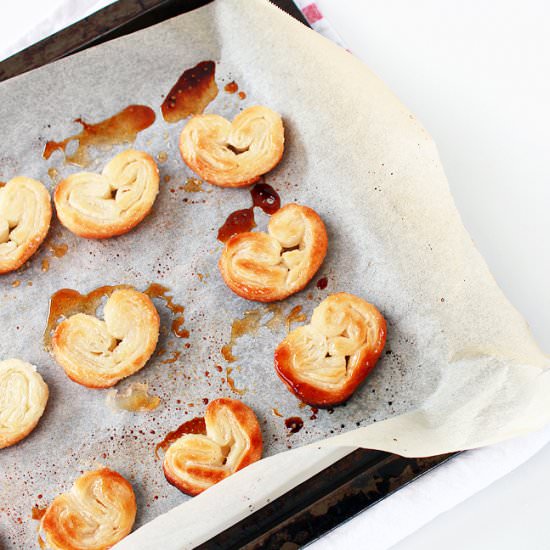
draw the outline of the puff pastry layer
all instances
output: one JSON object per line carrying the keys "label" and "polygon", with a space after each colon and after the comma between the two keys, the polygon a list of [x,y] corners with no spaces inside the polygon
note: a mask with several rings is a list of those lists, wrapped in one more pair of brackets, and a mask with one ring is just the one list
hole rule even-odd
{"label": "puff pastry layer", "polygon": [[327,233],[323,222],[316,212],[310,208],[295,204],[290,204],[283,207],[271,217],[268,227],[268,233],[258,232],[248,232],[234,235],[227,241],[219,262],[219,266],[223,279],[232,291],[246,299],[264,302],[269,302],[283,299],[303,289],[321,266],[327,251]]}
{"label": "puff pastry layer", "polygon": [[78,383],[91,388],[104,388],[112,386],[122,379],[134,373],[143,367],[154,351],[158,340],[160,322],[158,313],[149,297],[133,289],[117,289],[106,301],[104,309],[104,320],[82,313],[78,313],[64,320],[57,326],[52,339],[52,348],[55,359],[62,366],[69,378]]}
{"label": "puff pastry layer", "polygon": [[205,419],[207,435],[188,434],[181,437],[169,447],[164,458],[163,468],[166,479],[173,485],[189,495],[196,495],[248,465],[260,459],[262,452],[262,438],[259,424],[253,411],[240,401],[227,398],[221,398],[211,402],[205,411]]}
{"label": "puff pastry layer", "polygon": [[124,234],[132,229],[144,219],[151,209],[159,190],[159,177],[158,168],[152,157],[146,153],[134,150],[127,150],[116,155],[105,167],[101,174],[82,172],[73,174],[58,184],[54,194],[54,200],[58,216],[62,224],[74,233],[82,237],[102,239]]}
{"label": "puff pastry layer", "polygon": [[55,550],[102,550],[110,548],[130,533],[135,520],[136,510],[136,501],[132,487],[128,481],[118,473],[106,468],[86,472],[76,480],[70,491],[57,496],[48,507],[41,521],[40,531],[48,547]]}
{"label": "puff pastry layer", "polygon": [[18,359],[8,359],[0,362],[0,448],[8,447],[18,442],[27,436],[36,426],[45,409],[49,394],[48,387],[34,366]]}
{"label": "puff pastry layer", "polygon": [[326,298],[313,312],[310,324],[296,329],[289,333],[275,351],[275,369],[292,393],[307,404],[324,407],[338,404],[347,400],[374,367],[384,347],[386,338],[386,322],[380,312],[372,305],[358,297],[347,293],[337,293]]}
{"label": "puff pastry layer", "polygon": [[183,159],[190,168],[208,182],[223,187],[240,187],[254,183],[264,174],[277,165],[282,156],[284,148],[284,129],[280,115],[265,106],[253,106],[244,110],[235,117],[232,122],[218,115],[212,114],[196,115],[185,125],[180,136],[179,147]]}
{"label": "puff pastry layer", "polygon": [[35,253],[46,236],[50,225],[52,212],[49,192],[42,183],[36,180],[24,177],[17,177],[12,179],[4,186],[0,188],[0,274],[12,271],[20,267]]}

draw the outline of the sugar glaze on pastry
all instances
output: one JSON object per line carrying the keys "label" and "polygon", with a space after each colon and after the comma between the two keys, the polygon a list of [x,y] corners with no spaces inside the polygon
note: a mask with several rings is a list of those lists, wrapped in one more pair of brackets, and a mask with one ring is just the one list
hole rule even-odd
{"label": "sugar glaze on pastry", "polygon": [[142,221],[151,210],[159,190],[159,175],[157,165],[151,156],[146,153],[130,149],[116,155],[105,167],[101,174],[86,172],[74,173],[57,185],[54,195],[54,200],[58,216],[62,224],[74,233],[82,237],[101,239],[123,234],[129,231]]}
{"label": "sugar glaze on pastry", "polygon": [[384,347],[386,338],[386,322],[380,312],[371,304],[356,296],[346,293],[338,293],[329,296],[314,310],[310,324],[296,329],[289,333],[275,351],[275,370],[291,392],[307,404],[318,406],[328,406],[338,404],[347,400],[374,367]]}
{"label": "sugar glaze on pastry", "polygon": [[327,233],[323,222],[316,212],[310,208],[295,204],[289,204],[277,211],[270,219],[267,233],[259,232],[248,232],[234,235],[227,241],[219,262],[219,268],[224,280],[231,290],[243,298],[264,302],[269,302],[283,299],[303,289],[321,266],[327,251]]}
{"label": "sugar glaze on pastry", "polygon": [[213,401],[208,405],[205,413],[206,435],[186,434],[174,442],[168,449],[164,458],[163,467],[165,476],[170,483],[189,495],[196,495],[248,465],[260,459],[262,452],[262,439],[260,427],[254,412],[242,402],[234,399],[221,398]]}
{"label": "sugar glaze on pastry", "polygon": [[52,340],[52,350],[55,358],[72,380],[89,388],[104,388],[112,386],[122,379],[140,370],[146,363],[154,351],[158,340],[160,322],[158,312],[148,296],[128,287],[114,291],[106,301],[104,309],[104,321],[95,316],[82,313],[75,314],[62,321],[55,330]]}
{"label": "sugar glaze on pastry", "polygon": [[20,267],[35,253],[46,236],[49,228],[52,214],[50,196],[45,186],[39,181],[24,177],[15,177],[0,189],[0,274],[12,271]]}
{"label": "sugar glaze on pastry", "polygon": [[40,533],[48,548],[55,550],[105,550],[113,546],[130,533],[136,517],[136,501],[134,492],[129,482],[118,473],[107,468],[86,472],[77,479],[69,491],[56,497],[48,507],[40,523]]}
{"label": "sugar glaze on pastry", "polygon": [[34,366],[18,359],[7,359],[0,362],[0,449],[15,444],[27,436],[36,426],[45,409],[49,394],[48,387]]}
{"label": "sugar glaze on pastry", "polygon": [[242,111],[231,122],[221,116],[214,114],[203,114],[192,117],[182,130],[179,143],[180,151],[183,159],[190,168],[208,182],[223,187],[239,187],[255,183],[260,176],[271,170],[281,159],[284,148],[284,128],[280,115],[265,106],[253,106]]}

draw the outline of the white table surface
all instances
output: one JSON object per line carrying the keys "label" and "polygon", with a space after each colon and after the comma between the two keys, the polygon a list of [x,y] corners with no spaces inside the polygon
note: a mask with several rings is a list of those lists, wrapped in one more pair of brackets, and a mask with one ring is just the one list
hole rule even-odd
{"label": "white table surface", "polygon": [[[350,48],[380,76],[424,124],[437,143],[458,208],[469,231],[507,296],[526,318],[542,348],[550,354],[550,215],[550,172],[546,161],[550,156],[550,5],[543,0],[497,0],[481,2],[473,0],[391,0],[316,0],[319,6]],[[509,475],[438,518],[395,546],[393,550],[414,550],[422,548],[515,550],[519,547],[534,550],[550,548],[550,468],[550,445]],[[71,22],[79,8],[87,12],[110,0],[2,0],[0,23],[0,59],[13,51],[12,43],[23,46],[48,33],[40,22],[44,12],[54,13],[58,28]]]}

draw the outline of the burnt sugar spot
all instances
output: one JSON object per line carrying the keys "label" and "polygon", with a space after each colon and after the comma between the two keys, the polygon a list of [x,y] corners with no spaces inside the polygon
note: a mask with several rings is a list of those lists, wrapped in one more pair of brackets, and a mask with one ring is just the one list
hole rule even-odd
{"label": "burnt sugar spot", "polygon": [[280,209],[281,203],[280,197],[276,191],[269,184],[263,183],[258,183],[250,190],[254,208],[255,207],[259,207],[267,214],[271,215],[275,213]]}
{"label": "burnt sugar spot", "polygon": [[285,419],[285,425],[287,429],[288,429],[290,434],[294,434],[299,432],[303,427],[304,423],[302,419],[299,417],[292,417]]}
{"label": "burnt sugar spot", "polygon": [[238,84],[234,81],[232,81],[225,85],[224,90],[226,93],[233,94],[237,92],[239,87],[238,88]]}
{"label": "burnt sugar spot", "polygon": [[229,215],[222,226],[218,229],[217,239],[224,243],[230,239],[234,235],[250,231],[256,226],[253,210],[251,207],[246,209],[236,210]]}
{"label": "burnt sugar spot", "polygon": [[170,446],[170,445],[176,441],[182,436],[186,434],[191,434],[206,435],[206,426],[204,417],[196,417],[182,424],[175,430],[168,433],[162,441],[155,446],[155,455],[158,460],[159,456],[158,451],[161,450],[165,452]]}
{"label": "burnt sugar spot", "polygon": [[174,123],[194,114],[201,114],[209,103],[214,100],[218,93],[218,88],[215,81],[215,63],[212,61],[202,61],[194,67],[185,70],[167,95],[161,106],[161,110],[164,120],[170,123]]}
{"label": "burnt sugar spot", "polygon": [[[47,141],[43,153],[43,159],[49,159],[54,151],[59,150],[65,154],[65,163],[71,163],[83,167],[87,166],[90,162],[88,151],[89,147],[106,147],[118,144],[134,142],[138,133],[152,125],[155,120],[155,113],[150,107],[142,105],[130,105],[115,115],[97,123],[89,123],[80,118],[74,120],[82,126],[81,132],[70,136],[60,141]],[[67,155],[67,147],[71,141],[78,141],[78,145],[74,153]]]}

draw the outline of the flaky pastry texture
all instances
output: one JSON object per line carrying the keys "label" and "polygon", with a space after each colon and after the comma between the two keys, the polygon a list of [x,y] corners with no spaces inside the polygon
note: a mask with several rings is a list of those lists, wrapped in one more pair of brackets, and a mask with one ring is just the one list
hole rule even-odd
{"label": "flaky pastry texture", "polygon": [[55,358],[72,380],[89,388],[104,388],[112,386],[122,379],[140,370],[146,363],[154,351],[158,340],[160,322],[158,312],[148,296],[133,289],[117,289],[106,301],[104,309],[104,321],[88,314],[78,313],[62,321],[55,330],[52,340],[52,350]]}
{"label": "flaky pastry texture", "polygon": [[58,216],[62,224],[75,234],[87,238],[103,239],[123,234],[129,231],[142,221],[151,210],[159,190],[159,177],[158,168],[152,157],[147,153],[130,149],[116,155],[105,167],[101,174],[82,172],[73,174],[58,184],[53,195]]}
{"label": "flaky pastry texture", "polygon": [[39,181],[24,177],[15,177],[0,189],[0,274],[15,270],[25,263],[36,251],[45,238],[49,228],[52,214],[50,196],[44,185]]}
{"label": "flaky pastry texture", "polygon": [[280,209],[271,217],[268,227],[268,233],[258,232],[247,232],[234,235],[227,241],[218,264],[222,277],[231,290],[243,298],[263,302],[270,302],[280,300],[303,289],[319,269],[326,255],[328,239],[324,224],[316,212],[310,208],[295,204],[289,204]]}
{"label": "flaky pastry texture", "polygon": [[384,347],[386,339],[386,323],[384,318],[375,307],[362,299],[347,293],[338,293],[329,296],[314,310],[310,324],[298,328],[289,333],[275,351],[275,370],[291,392],[304,402],[311,405],[324,407],[338,404],[347,400],[374,367]]}
{"label": "flaky pastry texture", "polygon": [[168,449],[164,458],[163,466],[165,477],[170,483],[189,495],[196,495],[248,465],[260,459],[262,452],[262,439],[260,427],[254,412],[242,402],[234,399],[220,398],[211,402],[205,411],[206,435],[186,434],[174,442]]}
{"label": "flaky pastry texture", "polygon": [[36,426],[45,409],[49,394],[48,387],[34,366],[18,359],[7,359],[0,362],[0,449],[15,444],[27,436]]}
{"label": "flaky pastry texture", "polygon": [[121,474],[106,468],[86,472],[77,479],[69,491],[56,497],[48,507],[41,521],[40,532],[48,548],[55,550],[102,550],[110,548],[130,533],[135,520],[136,510],[136,499],[131,485]]}
{"label": "flaky pastry texture", "polygon": [[284,150],[284,128],[280,115],[265,106],[253,106],[244,110],[235,117],[232,122],[216,114],[206,114],[193,116],[185,126],[180,136],[179,147],[183,159],[190,168],[208,182],[223,187],[239,187],[252,184],[279,163]]}

